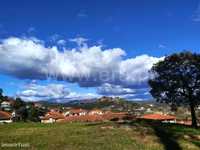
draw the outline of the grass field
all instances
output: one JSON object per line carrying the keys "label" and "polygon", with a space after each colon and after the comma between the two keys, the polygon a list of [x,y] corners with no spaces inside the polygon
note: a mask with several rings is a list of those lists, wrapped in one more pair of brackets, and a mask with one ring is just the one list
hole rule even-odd
{"label": "grass field", "polygon": [[170,125],[162,125],[155,123],[134,122],[127,124],[121,124],[108,122],[106,123],[62,123],[52,124],[30,123],[17,123],[2,125],[0,125],[0,137],[1,145],[0,149],[22,149],[19,145],[9,148],[10,144],[14,143],[29,144],[28,146],[23,148],[24,149],[43,150],[165,150],[196,150],[200,149],[200,130],[194,129],[187,127],[178,126]]}

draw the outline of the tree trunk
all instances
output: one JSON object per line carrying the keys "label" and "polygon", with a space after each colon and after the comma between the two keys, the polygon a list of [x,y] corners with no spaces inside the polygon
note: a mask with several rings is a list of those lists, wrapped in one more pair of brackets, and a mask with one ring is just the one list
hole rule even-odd
{"label": "tree trunk", "polygon": [[191,102],[190,105],[191,112],[192,122],[192,126],[193,128],[197,128],[198,127],[197,124],[197,120],[195,112],[195,108],[193,102]]}

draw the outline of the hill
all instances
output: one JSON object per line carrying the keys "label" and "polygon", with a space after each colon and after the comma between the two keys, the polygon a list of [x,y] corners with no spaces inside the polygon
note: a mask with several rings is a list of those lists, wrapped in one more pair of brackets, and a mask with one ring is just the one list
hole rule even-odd
{"label": "hill", "polygon": [[63,104],[66,105],[64,106],[87,109],[92,109],[97,108],[105,110],[120,111],[128,111],[132,109],[136,106],[138,105],[138,104],[132,101],[128,101],[124,99],[117,97],[115,98],[103,96],[104,97],[102,97],[98,99],[89,100],[73,101]]}

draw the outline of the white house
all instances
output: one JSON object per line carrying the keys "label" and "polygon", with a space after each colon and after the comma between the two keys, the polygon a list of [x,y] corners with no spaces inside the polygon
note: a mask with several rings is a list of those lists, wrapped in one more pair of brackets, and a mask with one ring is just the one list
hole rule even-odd
{"label": "white house", "polygon": [[1,108],[6,111],[10,111],[12,109],[12,105],[10,101],[3,101],[1,104]]}
{"label": "white house", "polygon": [[90,111],[89,114],[90,115],[103,115],[104,114],[102,110],[98,109],[94,109]]}
{"label": "white house", "polygon": [[80,116],[87,115],[88,111],[80,108],[78,109],[72,109],[64,113],[66,117],[67,116]]}

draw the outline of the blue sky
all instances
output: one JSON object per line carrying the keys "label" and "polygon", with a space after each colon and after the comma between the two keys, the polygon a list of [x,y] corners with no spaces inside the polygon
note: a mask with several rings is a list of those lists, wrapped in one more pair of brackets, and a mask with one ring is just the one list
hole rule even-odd
{"label": "blue sky", "polygon": [[[189,49],[195,52],[199,52],[200,42],[200,0],[169,0],[165,1],[161,0],[111,0],[107,1],[101,0],[87,0],[83,1],[79,0],[41,1],[35,0],[30,1],[22,0],[16,1],[6,0],[2,0],[0,7],[0,36],[1,42],[0,49],[4,58],[10,55],[13,58],[19,55],[14,55],[13,51],[17,52],[25,42],[32,40],[37,45],[47,48],[57,47],[58,52],[62,52],[66,49],[71,52],[73,48],[80,50],[77,39],[83,39],[81,45],[84,49],[89,49],[94,46],[101,45],[100,50],[91,50],[88,55],[94,56],[93,52],[96,51],[100,52],[113,50],[114,52],[110,54],[113,60],[123,59],[117,63],[107,64],[107,72],[111,65],[126,64],[130,64],[130,68],[119,70],[125,73],[129,73],[135,78],[135,73],[131,72],[134,68],[142,65],[146,70],[148,66],[149,57],[153,57],[151,63],[156,59],[160,59],[164,56],[172,53],[181,51],[185,49]],[[91,81],[82,83],[67,70],[58,72],[66,77],[73,76],[73,83],[66,81],[47,80],[36,77],[36,72],[41,75],[40,68],[35,68],[32,73],[28,67],[22,64],[12,65],[20,62],[12,63],[12,60],[5,59],[1,63],[0,70],[0,83],[6,94],[12,96],[21,95],[25,98],[30,94],[32,99],[37,99],[37,91],[33,91],[33,86],[45,89],[50,83],[52,88],[54,84],[65,85],[56,89],[51,89],[50,91],[44,90],[47,98],[49,94],[55,99],[60,97],[54,93],[59,89],[65,89],[66,95],[62,95],[63,99],[71,98],[69,93],[75,93],[73,98],[88,97],[88,93],[93,96],[110,95],[118,95],[133,99],[149,99],[150,95],[147,94],[148,88],[145,83],[147,80],[145,75],[144,80],[140,79],[142,87],[138,89],[138,83],[130,79],[123,83],[116,80],[112,82],[108,82],[98,80],[98,84]],[[93,68],[105,70],[100,64],[88,67],[88,64],[81,67],[90,72],[92,77],[99,72]],[[10,42],[4,42],[7,40],[14,41],[11,37],[18,38],[18,46],[14,45],[10,51]],[[74,60],[67,56],[63,60],[65,64],[68,57],[73,63],[69,67],[74,67],[73,64],[78,62],[77,58]],[[30,65],[37,66],[47,64],[43,59],[41,64],[38,62]],[[133,60],[123,63],[125,60],[137,57],[138,55],[139,59]],[[11,63],[7,66],[13,69],[5,69],[3,63]],[[123,54],[117,50],[112,49],[119,48],[127,55],[123,56]],[[29,51],[29,47],[25,44],[24,53]],[[148,59],[146,64],[138,63],[138,61],[142,61]],[[71,53],[71,57],[78,54]],[[141,75],[145,71],[141,69]],[[24,90],[27,96],[23,95]],[[80,68],[81,63],[77,64]],[[119,57],[115,56],[116,52]],[[83,60],[85,57],[80,56]],[[26,62],[29,57],[24,60]],[[87,45],[87,48],[83,46]]]}

